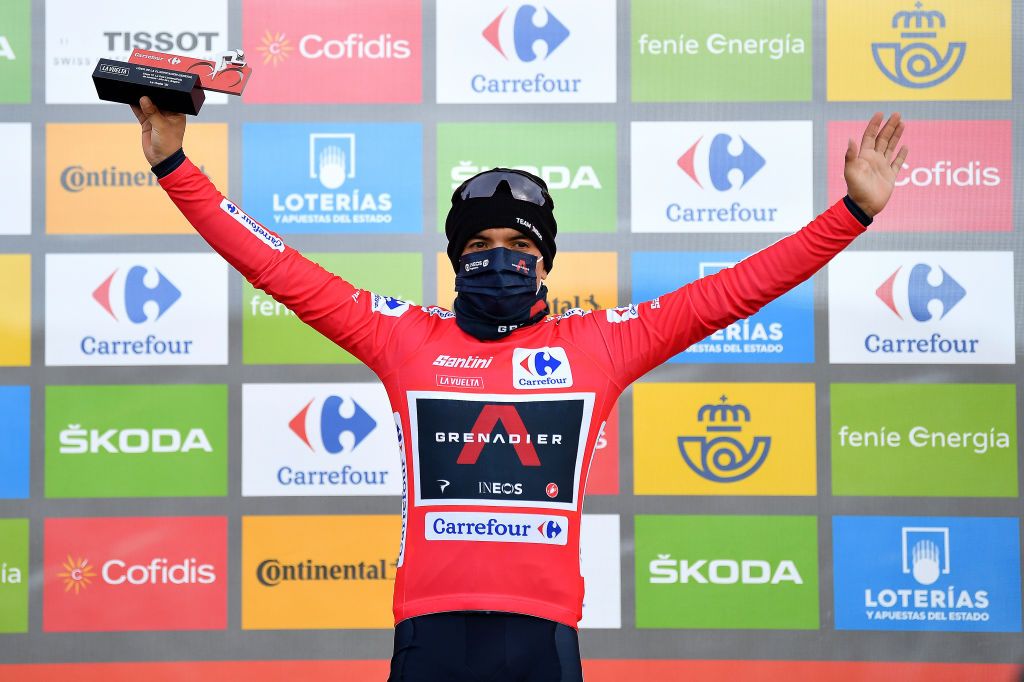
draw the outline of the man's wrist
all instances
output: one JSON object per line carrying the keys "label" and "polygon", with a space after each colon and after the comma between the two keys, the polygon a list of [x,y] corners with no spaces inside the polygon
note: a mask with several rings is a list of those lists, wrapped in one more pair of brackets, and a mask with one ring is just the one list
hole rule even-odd
{"label": "man's wrist", "polygon": [[843,201],[850,213],[865,227],[869,226],[874,219],[870,216],[847,195],[843,197]]}
{"label": "man's wrist", "polygon": [[174,171],[185,161],[186,157],[182,147],[166,158],[151,167],[152,172],[161,179]]}

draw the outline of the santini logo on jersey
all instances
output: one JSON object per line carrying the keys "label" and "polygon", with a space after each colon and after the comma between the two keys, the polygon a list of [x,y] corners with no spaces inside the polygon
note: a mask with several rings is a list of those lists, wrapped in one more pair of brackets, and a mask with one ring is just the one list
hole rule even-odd
{"label": "santini logo on jersey", "polygon": [[539,349],[515,349],[513,355],[513,384],[516,389],[531,390],[541,390],[551,388],[567,388],[573,385],[572,372],[566,352],[562,347],[546,347]]}
{"label": "santini logo on jersey", "polygon": [[435,366],[454,368],[476,369],[487,368],[492,364],[493,357],[484,358],[472,355],[466,356],[450,356],[442,354],[438,356],[432,364]]}
{"label": "santini logo on jersey", "polygon": [[462,512],[432,512],[426,514],[425,533],[426,540],[445,540],[522,543],[556,545],[567,545],[567,537],[568,521],[567,517],[529,514]]}

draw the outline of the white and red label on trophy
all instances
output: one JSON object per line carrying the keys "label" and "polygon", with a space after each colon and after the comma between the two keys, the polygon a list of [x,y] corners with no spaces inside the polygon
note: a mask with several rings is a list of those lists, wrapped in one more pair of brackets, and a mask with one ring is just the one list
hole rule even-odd
{"label": "white and red label on trophy", "polygon": [[199,84],[202,89],[237,95],[241,94],[253,70],[248,66],[241,50],[226,51],[216,59],[207,59],[174,55],[149,50],[133,49],[128,63],[149,65],[154,67],[186,73],[193,73],[200,77]]}

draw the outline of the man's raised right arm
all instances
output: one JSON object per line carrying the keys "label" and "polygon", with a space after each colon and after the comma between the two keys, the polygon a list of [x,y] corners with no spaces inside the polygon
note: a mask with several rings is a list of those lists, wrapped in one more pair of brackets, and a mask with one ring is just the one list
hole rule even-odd
{"label": "man's raised right arm", "polygon": [[266,292],[293,311],[306,323],[377,370],[385,368],[373,367],[380,359],[379,347],[390,335],[391,329],[383,329],[397,319],[372,314],[374,294],[358,290],[342,278],[329,272],[286,245],[279,236],[242,211],[240,207],[223,196],[212,183],[185,155],[182,148],[185,125],[185,115],[159,111],[148,98],[143,98],[138,106],[132,107],[142,127],[143,150],[162,186],[172,201],[201,236],[255,287]]}

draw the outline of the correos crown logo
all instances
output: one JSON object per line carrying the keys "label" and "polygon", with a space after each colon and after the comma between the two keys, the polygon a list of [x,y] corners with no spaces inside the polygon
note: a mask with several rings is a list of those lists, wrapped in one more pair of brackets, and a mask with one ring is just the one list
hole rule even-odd
{"label": "correos crown logo", "polygon": [[[289,428],[310,450],[315,452],[314,442],[329,454],[338,454],[346,451],[342,436],[349,433],[351,444],[348,448],[349,452],[355,449],[376,427],[377,423],[359,403],[350,398],[346,399],[336,395],[331,395],[324,399],[319,411],[310,409],[316,399],[309,401],[289,422]],[[351,414],[342,416],[342,410]],[[315,434],[311,442],[310,433]]]}
{"label": "correos crown logo", "polygon": [[[537,59],[545,60],[570,36],[570,31],[548,9],[543,9],[547,20],[542,24],[538,23],[538,10],[534,5],[524,4],[518,8],[512,19],[508,12],[509,8],[504,8],[484,30],[482,35],[504,58],[509,59],[509,53],[514,52],[515,57],[522,62],[531,62]],[[545,52],[539,56],[536,47],[537,42],[545,44]]]}
{"label": "correos crown logo", "polygon": [[899,11],[892,17],[891,28],[900,30],[899,41],[872,43],[872,51],[875,63],[882,73],[890,80],[900,86],[917,89],[933,87],[947,80],[960,68],[966,54],[966,43],[961,41],[947,43],[943,45],[939,36],[939,31],[946,28],[946,18],[942,12],[935,10],[924,10],[922,1],[914,3],[915,11]]}
{"label": "correos crown logo", "polygon": [[[111,296],[111,286],[118,272],[117,268],[93,291],[92,296],[115,320],[119,320],[118,312],[122,313],[131,323],[139,324],[160,318],[181,296],[180,290],[158,270],[156,270],[157,280],[155,286],[149,287],[145,281],[148,269],[137,264],[129,269],[123,283],[123,299],[117,300]],[[155,304],[156,314],[151,317],[146,308],[149,303]]]}
{"label": "correos crown logo", "polygon": [[[739,152],[734,154],[730,149],[731,144],[735,147],[732,136],[719,132],[701,151],[700,172],[697,167],[697,155],[703,136],[699,137],[677,160],[677,164],[699,187],[704,188],[700,175],[718,191],[744,187],[765,165],[765,158],[742,137],[738,137],[741,146]],[[736,175],[732,172],[737,171],[741,179],[738,185],[734,182]]]}
{"label": "correos crown logo", "polygon": [[743,430],[743,423],[750,423],[751,411],[743,404],[727,404],[728,399],[724,394],[720,399],[720,404],[705,404],[698,409],[697,422],[707,423],[705,436],[679,436],[678,446],[684,460],[693,471],[707,480],[726,483],[739,481],[749,477],[760,468],[768,456],[772,440],[771,436],[754,436],[748,448],[738,437]]}
{"label": "correos crown logo", "polygon": [[926,322],[934,319],[933,311],[937,308],[931,304],[936,301],[941,312],[937,319],[942,319],[966,296],[966,290],[941,267],[942,280],[933,285],[929,278],[932,268],[923,262],[914,265],[907,279],[905,288],[897,301],[895,282],[902,266],[892,273],[876,290],[876,296],[888,306],[897,317],[904,320],[907,313],[919,322]]}

